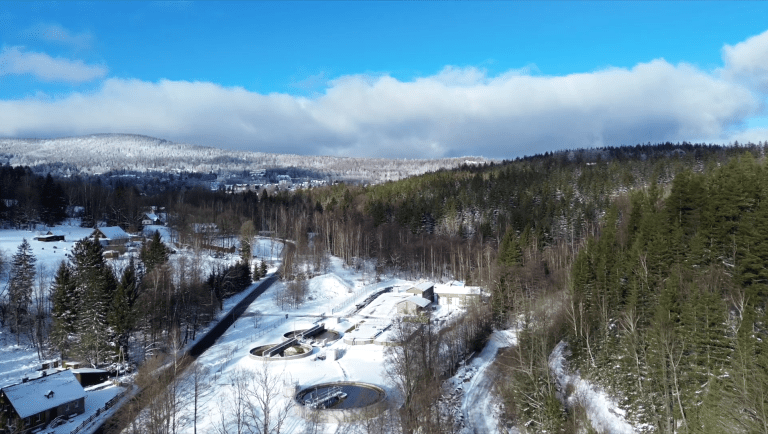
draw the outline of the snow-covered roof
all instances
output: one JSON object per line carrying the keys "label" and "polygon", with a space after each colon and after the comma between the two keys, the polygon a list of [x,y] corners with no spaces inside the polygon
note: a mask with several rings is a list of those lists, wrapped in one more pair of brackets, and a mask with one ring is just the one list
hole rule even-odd
{"label": "snow-covered roof", "polygon": [[70,370],[63,371],[4,388],[2,390],[21,418],[28,417],[54,407],[85,397],[85,391]]}
{"label": "snow-covered roof", "polygon": [[80,373],[101,373],[108,374],[108,371],[103,370],[94,368],[79,368],[75,369],[70,370],[75,374]]}
{"label": "snow-covered roof", "polygon": [[480,295],[482,290],[478,287],[456,286],[447,286],[439,285],[441,286],[436,286],[434,292],[439,295],[444,294],[469,295]]}
{"label": "snow-covered roof", "polygon": [[160,219],[159,218],[156,214],[152,213],[145,213],[146,218],[152,220],[152,221],[156,221]]}
{"label": "snow-covered roof", "polygon": [[434,287],[434,283],[429,281],[425,281],[427,282],[421,282],[414,287],[423,291],[429,290],[430,288]]}
{"label": "snow-covered roof", "polygon": [[408,302],[411,302],[423,308],[427,307],[431,302],[427,299],[419,296],[412,296],[404,300],[397,304]]}
{"label": "snow-covered roof", "polygon": [[112,227],[101,227],[96,229],[106,238],[109,239],[119,239],[130,238],[130,235],[123,230],[123,229],[118,226],[114,226]]}

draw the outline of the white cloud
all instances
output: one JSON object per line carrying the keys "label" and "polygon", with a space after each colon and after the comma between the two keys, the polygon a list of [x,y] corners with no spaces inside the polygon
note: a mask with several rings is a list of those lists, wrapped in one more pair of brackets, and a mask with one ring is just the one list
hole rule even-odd
{"label": "white cloud", "polygon": [[699,140],[722,143],[732,137],[746,137],[748,132],[739,131],[745,120],[761,113],[764,96],[739,79],[738,71],[752,71],[746,49],[758,52],[754,38],[724,50],[727,68],[709,73],[686,64],[673,65],[661,59],[639,64],[630,69],[619,68],[562,76],[532,75],[525,69],[492,76],[477,68],[447,67],[437,74],[405,82],[388,76],[351,75],[331,80],[322,94],[309,98],[276,93],[266,95],[211,83],[162,80],[157,82],[111,78],[104,81],[99,90],[91,93],[75,93],[60,99],[33,98],[0,102],[0,136],[55,136],[115,132],[144,134],[172,140],[222,147],[286,153],[400,157],[431,157],[471,155],[505,158],[566,148],[668,141]]}
{"label": "white cloud", "polygon": [[49,42],[53,42],[69,46],[78,49],[89,49],[93,44],[93,37],[89,32],[84,32],[75,34],[58,24],[52,23],[40,23],[29,28],[23,32],[23,36],[30,40],[40,40]]}
{"label": "white cloud", "polygon": [[722,51],[725,67],[723,71],[726,76],[733,79],[744,81],[764,92],[768,92],[768,30],[733,46],[725,45]]}
{"label": "white cloud", "polygon": [[30,74],[41,80],[51,82],[65,82],[74,83],[85,82],[103,78],[107,72],[107,68],[103,66],[87,65],[80,60],[72,60],[58,57],[54,58],[45,53],[23,51],[23,47],[4,47],[0,55],[0,76],[12,74],[17,75]]}

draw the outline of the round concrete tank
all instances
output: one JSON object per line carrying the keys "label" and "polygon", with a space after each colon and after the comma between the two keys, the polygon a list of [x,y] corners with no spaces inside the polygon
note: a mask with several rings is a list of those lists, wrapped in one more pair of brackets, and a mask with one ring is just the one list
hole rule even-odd
{"label": "round concrete tank", "polygon": [[337,423],[378,417],[386,408],[386,394],[382,388],[371,384],[349,381],[325,383],[307,387],[297,393],[295,399],[297,404],[295,408],[300,415],[308,419],[331,423]]}

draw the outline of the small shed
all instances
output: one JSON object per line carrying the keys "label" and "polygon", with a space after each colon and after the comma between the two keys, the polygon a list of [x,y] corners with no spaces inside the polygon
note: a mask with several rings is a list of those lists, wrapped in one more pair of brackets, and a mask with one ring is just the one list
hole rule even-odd
{"label": "small shed", "polygon": [[397,304],[397,310],[398,314],[409,315],[414,315],[426,309],[431,303],[431,301],[417,295],[414,295],[402,301]]}
{"label": "small shed", "polygon": [[66,370],[48,375],[44,372],[42,377],[34,379],[24,379],[21,383],[0,389],[0,406],[4,411],[0,412],[0,427],[21,425],[23,428],[22,432],[28,432],[45,426],[58,416],[67,417],[77,414],[82,414],[85,410],[85,391],[71,371]]}
{"label": "small shed", "polygon": [[109,379],[109,372],[104,370],[92,368],[80,368],[76,369],[71,370],[77,379],[80,384],[84,387],[90,386],[103,383]]}
{"label": "small shed", "polygon": [[33,239],[38,241],[45,242],[65,241],[65,235],[55,234],[51,231],[46,232],[41,232],[36,235]]}
{"label": "small shed", "polygon": [[434,300],[434,283],[429,281],[425,281],[418,284],[405,291],[407,292],[416,295],[425,299],[429,300],[430,302]]}

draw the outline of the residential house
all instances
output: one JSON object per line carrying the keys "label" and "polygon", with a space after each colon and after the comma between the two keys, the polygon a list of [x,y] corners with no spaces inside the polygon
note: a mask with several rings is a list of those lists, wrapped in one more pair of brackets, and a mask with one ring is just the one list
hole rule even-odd
{"label": "residential house", "polygon": [[42,428],[58,417],[68,417],[72,415],[81,414],[85,411],[85,391],[73,373],[69,369],[47,375],[43,370],[43,376],[35,379],[24,379],[22,383],[17,384],[0,389],[0,434],[18,433],[25,434]]}
{"label": "residential house", "polygon": [[161,225],[162,223],[161,219],[160,218],[157,214],[151,212],[147,212],[142,215],[141,222],[142,226],[153,225]]}
{"label": "residential house", "polygon": [[103,246],[121,246],[131,241],[131,235],[127,233],[121,228],[118,226],[113,226],[111,227],[101,227],[94,229],[94,232],[90,236],[90,238],[94,238],[98,237]]}

